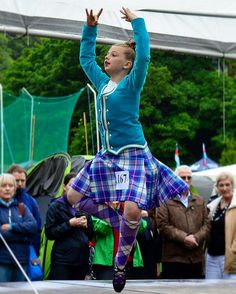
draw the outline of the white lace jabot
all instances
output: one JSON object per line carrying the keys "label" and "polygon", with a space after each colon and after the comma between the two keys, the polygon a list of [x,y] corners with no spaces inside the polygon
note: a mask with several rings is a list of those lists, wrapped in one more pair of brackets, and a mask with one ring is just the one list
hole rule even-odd
{"label": "white lace jabot", "polygon": [[117,83],[113,82],[115,81],[109,80],[108,84],[107,85],[103,90],[103,93],[101,94],[109,94],[115,90],[117,86]]}

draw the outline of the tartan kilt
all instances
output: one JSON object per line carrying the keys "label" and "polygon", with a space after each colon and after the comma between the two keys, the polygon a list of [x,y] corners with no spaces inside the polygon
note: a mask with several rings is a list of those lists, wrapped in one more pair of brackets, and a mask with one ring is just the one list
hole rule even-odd
{"label": "tartan kilt", "polygon": [[[94,159],[85,164],[84,168],[77,175],[72,185],[73,189],[88,197],[92,197],[95,202],[102,203],[113,201],[117,201],[121,202],[126,201],[131,201],[136,202],[139,208],[146,210],[151,209],[160,205],[160,203],[164,203],[170,198],[174,197],[179,194],[188,189],[187,185],[178,177],[174,174],[172,170],[155,158],[151,153],[148,147],[145,147],[145,149],[133,148],[126,149],[118,155],[114,155],[108,152],[102,153],[102,151],[98,152]],[[116,172],[122,172],[124,171],[128,171],[128,187],[121,189],[117,185],[117,181]]]}

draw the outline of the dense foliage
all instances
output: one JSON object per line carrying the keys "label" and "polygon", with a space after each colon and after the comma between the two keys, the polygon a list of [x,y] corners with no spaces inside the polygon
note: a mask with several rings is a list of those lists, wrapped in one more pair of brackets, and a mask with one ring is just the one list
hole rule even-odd
{"label": "dense foliage", "polygon": [[[222,164],[231,164],[236,162],[236,129],[235,125],[236,105],[236,88],[235,61],[226,61],[226,72],[222,73],[222,61],[205,57],[199,57],[152,50],[151,55],[152,57],[147,78],[142,97],[140,117],[147,140],[154,155],[170,166],[175,166],[174,157],[175,144],[178,143],[179,147],[181,163],[190,164],[202,157],[201,145],[204,141],[209,157]],[[24,39],[13,40],[1,35],[0,40],[0,77],[4,90],[17,96],[23,86],[32,94],[40,96],[60,96],[73,93],[86,86],[87,80],[79,64],[79,42],[62,40],[36,39],[30,40],[28,47]],[[85,111],[89,122],[88,97],[85,91],[78,104],[71,125],[71,133],[69,145],[69,154],[86,154],[84,125],[82,119]],[[108,47],[100,44],[97,48],[98,63],[102,64]],[[88,122],[89,152],[93,152],[91,141],[95,142],[95,125],[93,116],[93,128],[92,133]]]}

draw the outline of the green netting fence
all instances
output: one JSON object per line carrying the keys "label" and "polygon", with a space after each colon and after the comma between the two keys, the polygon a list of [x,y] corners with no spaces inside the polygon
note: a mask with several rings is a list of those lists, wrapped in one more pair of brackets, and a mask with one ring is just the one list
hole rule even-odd
{"label": "green netting fence", "polygon": [[1,148],[3,145],[3,164],[2,162],[2,158],[0,158],[4,171],[13,163],[24,164],[32,162],[36,162],[56,152],[68,152],[68,141],[70,125],[73,112],[76,104],[84,88],[78,92],[67,96],[57,97],[43,97],[31,95],[26,89],[22,89],[19,97],[12,96],[7,93],[3,92],[3,139],[4,143],[1,142]]}

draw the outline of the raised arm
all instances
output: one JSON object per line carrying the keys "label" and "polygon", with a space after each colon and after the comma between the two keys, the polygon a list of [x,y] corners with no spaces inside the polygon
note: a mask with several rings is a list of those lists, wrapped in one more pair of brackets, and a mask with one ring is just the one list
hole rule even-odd
{"label": "raised arm", "polygon": [[93,14],[93,10],[86,9],[87,24],[83,26],[82,36],[80,50],[80,63],[83,69],[87,76],[97,89],[98,91],[103,82],[109,80],[109,78],[96,63],[96,56],[95,51],[97,32],[97,28],[98,20],[103,10],[102,8],[97,14]]}
{"label": "raised arm", "polygon": [[90,26],[97,26],[98,22],[98,20],[103,10],[103,8],[101,8],[97,14],[94,14],[92,8],[90,11],[86,8],[87,21],[87,25]]}
{"label": "raised arm", "polygon": [[136,55],[133,67],[129,75],[129,86],[134,89],[141,91],[145,82],[147,72],[150,59],[150,53],[149,36],[146,28],[144,19],[136,16],[130,9],[123,7],[120,11],[122,15],[121,18],[131,23],[133,29],[134,39],[136,46],[135,51]]}
{"label": "raised arm", "polygon": [[119,11],[121,12],[123,16],[121,18],[127,21],[128,22],[130,22],[136,18],[138,17],[128,8],[121,7],[123,8]]}

